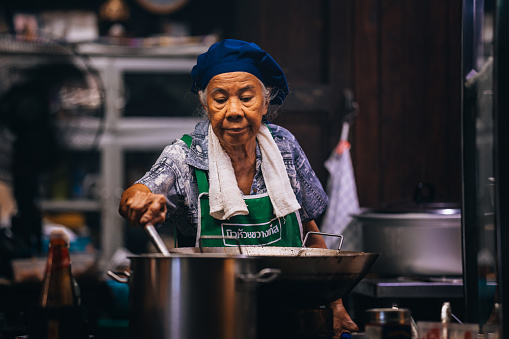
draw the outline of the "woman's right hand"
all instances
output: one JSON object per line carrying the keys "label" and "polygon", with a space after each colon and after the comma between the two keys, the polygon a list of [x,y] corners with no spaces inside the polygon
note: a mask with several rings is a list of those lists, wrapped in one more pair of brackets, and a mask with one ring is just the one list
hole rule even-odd
{"label": "woman's right hand", "polygon": [[130,225],[135,226],[143,226],[149,223],[156,225],[164,222],[167,209],[164,195],[152,193],[148,187],[140,184],[135,184],[126,190],[122,195],[119,208],[119,213],[129,221]]}

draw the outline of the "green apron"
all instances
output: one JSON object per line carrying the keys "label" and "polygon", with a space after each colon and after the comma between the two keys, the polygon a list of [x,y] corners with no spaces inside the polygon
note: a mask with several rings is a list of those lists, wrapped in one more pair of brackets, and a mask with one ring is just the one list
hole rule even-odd
{"label": "green apron", "polygon": [[[301,247],[303,234],[302,225],[298,211],[285,216],[277,218],[273,212],[273,206],[267,193],[263,194],[245,196],[244,198],[249,214],[233,216],[227,220],[219,220],[210,216],[210,210],[208,193],[209,189],[207,176],[204,170],[195,168],[195,172],[199,191],[199,216],[196,242],[195,247],[200,246],[199,239],[203,236],[219,236],[228,238],[216,239],[203,239],[201,247],[214,247],[237,246],[237,241],[231,238],[237,238],[241,246],[267,246],[290,247]],[[192,136],[184,135],[182,139],[190,148],[192,140]]]}

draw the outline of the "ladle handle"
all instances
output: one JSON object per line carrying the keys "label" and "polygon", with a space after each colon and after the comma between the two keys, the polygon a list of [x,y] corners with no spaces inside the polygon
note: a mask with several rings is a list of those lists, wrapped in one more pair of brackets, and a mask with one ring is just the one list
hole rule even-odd
{"label": "ladle handle", "polygon": [[341,238],[340,241],[338,249],[338,251],[341,249],[343,241],[343,235],[337,234],[326,233],[320,232],[311,231],[306,234],[306,235],[303,242],[302,247],[305,247],[305,245],[309,235],[312,234],[316,234],[324,236],[330,236],[339,237]]}
{"label": "ladle handle", "polygon": [[151,223],[147,223],[144,228],[150,239],[153,243],[158,251],[164,255],[165,256],[170,256],[170,253],[163,242],[155,228]]}

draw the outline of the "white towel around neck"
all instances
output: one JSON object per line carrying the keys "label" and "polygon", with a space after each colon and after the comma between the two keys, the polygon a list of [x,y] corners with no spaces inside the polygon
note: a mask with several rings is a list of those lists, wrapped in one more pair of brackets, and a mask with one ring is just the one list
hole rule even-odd
{"label": "white towel around neck", "polygon": [[[217,219],[224,220],[228,219],[236,215],[248,215],[248,210],[241,191],[238,186],[231,160],[214,133],[210,124],[209,126],[208,137],[209,169],[209,193],[210,215]],[[276,217],[282,217],[298,210],[300,206],[296,198],[290,183],[283,160],[282,156],[267,126],[262,124],[257,135],[257,139],[262,155],[262,159],[261,168],[268,194],[272,203]]]}

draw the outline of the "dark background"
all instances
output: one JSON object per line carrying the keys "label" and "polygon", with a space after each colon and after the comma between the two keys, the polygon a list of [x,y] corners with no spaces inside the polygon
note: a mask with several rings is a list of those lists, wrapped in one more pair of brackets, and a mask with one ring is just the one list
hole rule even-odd
{"label": "dark background", "polygon": [[[417,182],[427,182],[435,186],[435,200],[461,202],[461,143],[460,139],[461,75],[461,0],[440,1],[392,0],[223,0],[193,0],[175,13],[163,15],[149,13],[132,0],[124,0],[132,12],[129,20],[123,23],[131,37],[144,37],[159,33],[163,22],[186,22],[192,35],[219,34],[221,38],[237,38],[255,42],[270,53],[284,69],[292,92],[284,106],[284,112],[275,122],[288,128],[296,135],[323,184],[327,181],[328,174],[323,164],[340,138],[343,109],[343,90],[352,90],[360,109],[350,133],[353,163],[361,206],[369,207],[411,201]],[[48,9],[85,9],[97,11],[104,1],[92,0],[24,0],[10,1],[0,4],[0,9],[7,21],[15,11],[36,12]],[[102,35],[112,23],[100,22]]]}
{"label": "dark background", "polygon": [[239,13],[251,13],[249,25],[238,26],[236,31],[241,37],[260,42],[284,68],[291,87],[296,91],[300,89],[309,97],[317,88],[325,94],[305,110],[289,108],[279,122],[288,127],[297,135],[321,179],[327,176],[323,163],[338,140],[341,125],[338,119],[342,113],[342,93],[345,88],[351,88],[359,105],[359,112],[351,133],[353,163],[361,206],[373,206],[412,201],[415,185],[419,182],[428,182],[435,186],[436,201],[461,201],[461,118],[461,1],[396,1],[392,0],[292,1],[291,9],[283,0],[259,1],[244,1]]}

